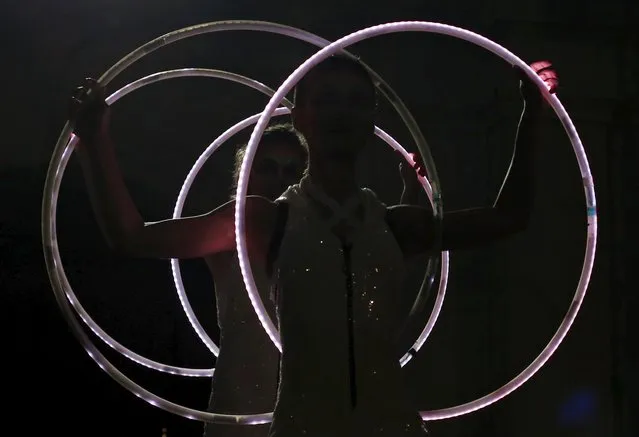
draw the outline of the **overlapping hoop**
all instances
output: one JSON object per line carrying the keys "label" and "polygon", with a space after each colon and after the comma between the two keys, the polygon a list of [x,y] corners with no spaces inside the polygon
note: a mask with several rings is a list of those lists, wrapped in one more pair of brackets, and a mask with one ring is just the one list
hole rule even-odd
{"label": "overlapping hoop", "polygon": [[[211,377],[215,369],[205,369],[187,368],[169,365],[155,361],[134,352],[118,342],[107,333],[90,317],[77,298],[66,277],[62,277],[68,299],[82,320],[103,342],[129,359],[139,364],[157,371],[184,376],[195,377]],[[166,71],[152,74],[137,80],[119,89],[107,97],[106,101],[110,106],[123,97],[140,88],[164,80],[186,77],[205,77],[229,80],[272,95],[273,91],[265,85],[259,82],[237,74],[218,70],[195,68]],[[186,297],[185,293],[178,293],[179,298],[192,325],[202,340],[211,350],[216,357],[219,350],[208,336],[195,316]],[[74,137],[71,141],[71,147],[75,146],[76,140]]]}
{"label": "overlapping hoop", "polygon": [[[75,297],[66,277],[62,263],[57,242],[56,225],[57,200],[63,174],[72,153],[76,139],[72,135],[71,125],[68,121],[62,130],[51,159],[45,183],[42,211],[42,227],[43,247],[47,271],[59,305],[71,329],[85,349],[98,365],[119,383],[130,391],[148,402],[165,410],[188,418],[211,422],[239,424],[255,424],[269,422],[273,413],[246,415],[231,415],[206,412],[185,407],[166,400],[152,393],[133,382],[112,365],[92,343],[73,315],[74,306],[85,323],[92,322]],[[123,58],[104,74],[98,81],[104,86],[126,68],[147,54],[163,46],[191,36],[212,32],[234,30],[247,30],[264,31],[292,37],[323,47],[330,42],[307,32],[274,23],[251,21],[230,21],[209,23],[178,30],[155,39],[133,51]],[[425,141],[413,117],[388,85],[373,71],[369,70],[381,92],[395,108],[405,122],[421,153],[431,185],[431,195],[436,218],[441,216],[442,207],[436,172]],[[140,364],[162,371],[188,376],[210,376],[213,369],[187,369],[164,365],[144,358],[130,351],[111,338],[95,324],[94,332],[110,346]],[[430,288],[434,278],[433,269],[439,259],[433,257],[429,261],[422,289]],[[432,328],[436,319],[431,317],[414,348],[419,348]],[[443,301],[443,293],[435,303],[437,314]],[[413,356],[409,354],[401,359],[404,364]],[[442,270],[447,274],[448,262]]]}
{"label": "overlapping hoop", "polygon": [[[184,376],[197,377],[211,377],[215,369],[198,369],[173,366],[155,361],[134,352],[115,340],[94,321],[82,306],[66,278],[62,278],[65,285],[67,297],[84,323],[106,344],[134,362],[157,371]],[[111,94],[106,101],[110,106],[125,96],[142,87],[164,80],[187,77],[203,77],[224,79],[245,85],[271,96],[275,92],[265,85],[247,77],[224,71],[198,68],[186,68],[155,73],[134,81]],[[212,142],[196,161],[183,184],[177,199],[173,217],[179,219],[187,196],[194,180],[204,164],[218,148],[234,135],[257,122],[259,113],[234,125]],[[448,253],[442,255],[442,269],[440,273],[441,280],[435,303],[427,324],[411,349],[400,360],[401,366],[405,365],[426,340],[435,325],[443,304],[447,283]],[[181,279],[179,260],[172,258],[171,263],[175,283],[179,298],[188,319],[203,342],[217,355],[219,349],[205,331],[201,325],[190,304]],[[408,160],[408,152],[393,138],[377,126],[375,130],[375,134]],[[419,178],[429,199],[432,195],[430,184],[425,178]],[[282,108],[274,115],[288,115],[293,104],[285,100],[286,109]],[[76,140],[72,139],[73,146]]]}
{"label": "overlapping hoop", "polygon": [[252,164],[256,149],[266,127],[267,122],[275,108],[284,97],[307,72],[321,61],[354,43],[377,36],[400,32],[427,32],[445,35],[464,40],[487,50],[526,72],[556,113],[568,135],[574,150],[582,178],[585,194],[587,223],[586,246],[584,263],[577,288],[573,300],[565,317],[555,334],[547,345],[531,364],[513,379],[497,390],[473,401],[453,407],[430,411],[421,411],[421,417],[425,420],[438,420],[470,413],[496,402],[511,393],[522,385],[544,365],[557,348],[569,330],[579,310],[586,292],[592,270],[596,248],[597,228],[597,218],[594,185],[587,158],[578,134],[568,114],[563,107],[557,96],[549,93],[544,82],[525,62],[503,47],[477,34],[464,29],[438,23],[411,21],[384,24],[370,27],[350,34],[323,48],[304,62],[286,79],[266,106],[251,135],[241,168],[236,195],[236,240],[241,269],[252,304],[266,329],[273,336],[278,335],[275,327],[270,324],[260,297],[255,288],[250,264],[248,261],[245,237],[245,212],[248,172]]}
{"label": "overlapping hoop", "polygon": [[[260,114],[256,114],[238,123],[225,131],[212,143],[205,150],[196,161],[186,177],[179,194],[174,209],[173,218],[180,218],[186,198],[197,175],[203,166],[213,153],[229,139],[240,131],[257,122]],[[439,285],[435,301],[428,320],[425,326],[413,345],[400,359],[400,366],[405,366],[421,348],[432,331],[440,313],[444,301],[448,280],[449,258],[448,252],[442,252],[441,256]],[[179,259],[172,259],[171,264],[174,281],[181,302],[189,320],[200,337],[207,345],[212,344],[213,347],[217,347],[202,327],[191,307],[181,277]],[[396,151],[400,153],[406,161],[411,161],[409,154],[393,137],[375,125],[374,134]],[[432,186],[425,177],[418,177],[420,182],[432,206],[434,202]],[[277,115],[282,115],[292,108],[293,104],[285,98],[283,102],[286,112],[279,108]],[[274,94],[274,90],[264,87],[259,90],[270,96]],[[281,351],[281,345],[276,342],[276,346]]]}
{"label": "overlapping hoop", "polygon": [[[144,56],[164,46],[183,39],[207,33],[238,30],[245,31],[258,31],[282,35],[303,41],[318,47],[325,47],[331,42],[309,32],[289,26],[269,22],[249,20],[228,20],[196,25],[177,30],[159,37],[141,46],[124,57],[101,76],[99,83],[106,85],[129,66]],[[362,63],[371,76],[377,88],[392,106],[404,122],[412,137],[422,158],[427,179],[431,183],[435,235],[438,243],[441,236],[441,219],[443,215],[443,208],[439,178],[428,145],[418,124],[401,99],[387,83],[373,70],[366,64]],[[423,281],[417,299],[425,301],[430,293],[439,261],[437,257],[432,257],[428,260]],[[270,337],[277,344],[278,342],[272,331],[267,329]],[[347,51],[342,51],[346,56],[356,57]]]}

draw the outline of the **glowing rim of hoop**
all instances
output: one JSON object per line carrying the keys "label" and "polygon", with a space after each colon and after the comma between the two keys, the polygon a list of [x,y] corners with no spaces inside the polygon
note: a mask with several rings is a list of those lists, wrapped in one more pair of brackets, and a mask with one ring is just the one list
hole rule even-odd
{"label": "glowing rim of hoop", "polygon": [[[239,30],[259,31],[287,36],[320,47],[326,47],[331,42],[310,32],[288,26],[270,22],[251,20],[227,20],[191,26],[168,33],[148,42],[125,56],[100,77],[99,83],[106,85],[126,68],[147,54],[171,43],[193,36],[220,31]],[[443,209],[439,177],[427,143],[418,124],[403,102],[390,86],[371,68],[367,64],[361,63],[371,76],[377,88],[393,107],[400,116],[411,134],[419,152],[432,189],[435,247],[439,246],[441,237],[441,218],[443,214]],[[435,275],[436,265],[439,261],[437,256],[429,257],[420,291],[415,301],[414,308],[424,303],[429,296]],[[345,55],[353,58],[357,57],[346,51],[342,51]],[[274,340],[269,328],[265,327],[270,338]]]}
{"label": "glowing rim of hoop", "polygon": [[[211,377],[214,373],[215,368],[209,369],[185,368],[157,362],[132,351],[113,338],[98,325],[83,307],[66,278],[63,278],[67,298],[81,319],[92,332],[106,344],[133,362],[160,372],[190,377]],[[145,86],[165,80],[186,77],[203,77],[225,79],[253,88],[270,96],[275,91],[259,82],[241,75],[224,71],[200,68],[184,68],[159,72],[143,77],[119,89],[106,98],[107,104],[112,105],[127,95]],[[257,121],[259,113],[236,124],[224,132],[209,145],[196,161],[183,184],[174,209],[173,218],[179,218],[191,186],[202,167],[215,151],[234,135]],[[428,337],[438,318],[444,299],[447,281],[448,254],[443,254],[440,287],[428,321],[412,348],[399,360],[402,366],[408,363]],[[202,327],[189,302],[180,274],[179,260],[172,258],[171,263],[174,280],[179,299],[190,323],[202,341],[216,356],[220,350]],[[408,152],[393,138],[382,130],[376,127],[375,134],[408,160]],[[429,198],[432,196],[430,185],[426,179],[420,177],[420,181]],[[279,115],[287,115],[291,111],[280,111]],[[290,109],[293,104],[285,100],[286,106]],[[216,349],[212,351],[210,344]]]}
{"label": "glowing rim of hoop", "polygon": [[[235,424],[256,424],[268,422],[272,417],[272,413],[253,415],[227,415],[211,413],[184,407],[166,400],[146,390],[129,379],[110,363],[106,358],[90,341],[75,318],[63,288],[69,286],[61,260],[57,243],[56,220],[57,197],[65,167],[73,150],[72,145],[72,125],[67,121],[58,139],[50,161],[44,187],[41,224],[43,251],[47,270],[56,299],[73,333],[93,360],[117,382],[140,398],[157,407],[181,416],[208,422]],[[205,23],[177,30],[161,36],[144,44],[124,57],[103,74],[98,81],[101,85],[106,85],[129,66],[147,54],[171,43],[196,35],[220,31],[239,30],[263,31],[291,37],[321,46],[328,45],[328,41],[302,30],[274,23],[244,20]],[[441,216],[442,206],[436,171],[425,140],[413,117],[393,90],[373,71],[365,65],[376,82],[376,85],[401,116],[415,140],[426,169],[429,173],[434,195],[434,213],[436,224]],[[426,284],[430,287],[434,275],[430,271],[438,261],[438,257],[430,257],[422,290]]]}
{"label": "glowing rim of hoop", "polygon": [[[257,121],[260,114],[256,114],[241,121],[225,131],[212,143],[205,150],[198,158],[189,172],[183,184],[177,199],[172,218],[180,218],[185,201],[193,182],[202,167],[215,151],[234,135]],[[442,308],[448,282],[449,252],[442,252],[441,256],[439,288],[428,320],[422,331],[413,345],[400,359],[401,367],[405,366],[420,349],[428,338],[438,318]],[[188,298],[181,279],[179,259],[171,259],[171,264],[174,280],[180,301],[192,324],[198,324],[193,326],[195,330],[201,329],[200,338],[204,336],[215,346],[214,342],[208,336],[202,327],[188,302]],[[410,154],[393,137],[379,127],[375,126],[375,134],[392,148],[401,154],[406,161],[410,162]],[[419,176],[419,181],[433,206],[434,201],[431,184],[426,178]],[[256,89],[272,97],[275,91],[268,87],[264,86]],[[290,101],[284,98],[284,106],[290,110],[293,106]],[[281,353],[281,346],[278,342],[274,344]],[[273,323],[267,313],[271,325]],[[276,115],[286,115],[281,112]]]}
{"label": "glowing rim of hoop", "polygon": [[585,258],[578,286],[567,314],[552,339],[532,363],[517,376],[500,388],[476,400],[452,407],[436,410],[419,412],[423,420],[438,420],[463,415],[477,410],[496,402],[511,393],[522,385],[544,365],[557,348],[570,328],[578,312],[586,292],[595,256],[597,231],[597,221],[594,185],[587,158],[577,132],[570,118],[556,95],[551,95],[542,79],[524,62],[506,49],[482,36],[464,29],[438,23],[414,21],[388,23],[370,27],[354,32],[321,49],[299,66],[282,84],[266,106],[250,138],[241,168],[236,195],[236,244],[240,265],[250,299],[264,326],[268,328],[271,336],[277,335],[277,331],[270,328],[264,318],[265,311],[259,294],[254,292],[255,287],[247,254],[245,238],[245,209],[248,174],[257,147],[268,121],[276,106],[303,76],[318,63],[348,46],[354,43],[376,36],[399,32],[415,31],[442,34],[461,39],[484,48],[515,66],[521,68],[537,86],[544,97],[549,103],[562,123],[572,144],[580,170],[584,187],[586,201],[587,229]]}
{"label": "glowing rim of hoop", "polygon": [[[67,278],[63,276],[62,281],[65,287],[67,298],[80,318],[91,331],[107,345],[132,361],[151,369],[166,373],[189,377],[213,377],[215,368],[205,369],[179,367],[157,362],[132,351],[113,338],[100,327],[91,317],[81,304],[69,283]],[[237,74],[219,70],[196,68],[184,68],[159,72],[146,76],[128,84],[111,94],[105,100],[110,106],[127,95],[145,86],[165,80],[186,77],[205,77],[229,80],[266,93],[274,91],[259,82]],[[189,303],[185,292],[181,293],[178,287],[178,296],[186,315],[192,326],[202,341],[211,351],[214,355],[218,355],[219,349],[206,333],[196,317]],[[77,141],[75,137],[72,137],[70,147],[74,148]],[[180,280],[183,291],[184,287]]]}

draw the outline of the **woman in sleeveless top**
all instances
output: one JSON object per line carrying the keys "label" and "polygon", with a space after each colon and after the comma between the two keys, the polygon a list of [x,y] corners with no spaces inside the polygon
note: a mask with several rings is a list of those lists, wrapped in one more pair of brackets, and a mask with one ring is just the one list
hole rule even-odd
{"label": "woman in sleeveless top", "polygon": [[[218,325],[220,332],[220,352],[215,362],[215,369],[208,411],[227,414],[258,414],[273,411],[277,390],[279,366],[279,353],[257,318],[245,288],[235,250],[209,255],[205,259],[214,280]],[[248,190],[249,194],[261,196],[273,200],[289,186],[298,181],[306,168],[307,154],[305,141],[288,123],[268,127],[263,137],[252,167]],[[204,423],[204,437],[266,437],[269,424],[242,426]],[[261,297],[272,317],[275,313],[270,294],[270,282],[261,263],[254,263],[253,270]],[[246,146],[237,149],[234,177],[236,183]]]}
{"label": "woman in sleeveless top", "polygon": [[[405,272],[403,255],[385,220],[386,208],[369,189],[359,190],[341,206],[336,204],[305,176],[300,184],[289,189],[280,200],[288,205],[288,219],[276,265],[274,281],[277,287],[278,318],[283,348],[282,361],[282,376],[277,407],[271,432],[272,436],[422,435],[424,431],[421,420],[405,395],[394,341],[397,328],[398,292]],[[341,225],[352,228],[337,234],[334,227]]]}

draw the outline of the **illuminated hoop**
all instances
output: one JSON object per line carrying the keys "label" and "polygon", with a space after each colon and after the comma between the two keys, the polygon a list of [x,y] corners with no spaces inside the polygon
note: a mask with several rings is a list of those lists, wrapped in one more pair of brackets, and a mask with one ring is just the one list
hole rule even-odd
{"label": "illuminated hoop", "polygon": [[[180,367],[157,362],[134,352],[118,342],[102,329],[88,314],[69,285],[67,289],[67,297],[84,323],[106,344],[134,362],[157,371],[189,377],[213,377],[214,369],[200,369]],[[106,100],[107,105],[112,105],[123,97],[140,88],[164,80],[186,77],[204,77],[225,79],[248,86],[270,96],[274,94],[274,90],[259,82],[247,77],[224,71],[198,68],[186,68],[155,73],[134,81],[111,94]],[[173,218],[179,218],[192,184],[202,167],[215,151],[234,135],[257,121],[259,114],[238,123],[226,131],[211,143],[195,163],[184,182],[179,194],[174,211]],[[173,277],[180,302],[192,326],[201,340],[216,357],[219,353],[219,348],[202,327],[189,302],[181,276],[179,260],[171,259]],[[421,347],[428,337],[438,318],[443,304],[447,281],[448,254],[443,254],[440,276],[442,278],[434,306],[426,326],[411,349],[399,360],[403,367]],[[408,152],[393,138],[381,129],[376,128],[375,133],[396,151],[400,152],[405,159],[409,157]],[[419,177],[428,196],[432,198],[432,191],[427,179]],[[285,101],[287,107],[292,109],[292,103]]]}
{"label": "illuminated hoop", "polygon": [[[215,369],[198,369],[173,366],[152,360],[132,351],[112,338],[93,320],[80,303],[72,288],[68,286],[67,297],[84,323],[106,344],[134,362],[157,371],[189,377],[212,377]],[[274,90],[259,82],[247,77],[224,71],[199,68],[186,68],[155,73],[137,80],[123,87],[107,97],[106,102],[110,106],[125,96],[145,86],[164,80],[186,77],[204,77],[225,79],[248,86],[270,96],[274,94]],[[185,201],[193,182],[202,167],[215,151],[233,136],[257,121],[259,113],[238,123],[230,128],[213,141],[196,161],[183,184],[179,194],[174,211],[173,218],[180,218]],[[171,263],[173,276],[179,299],[190,323],[201,340],[216,357],[219,353],[219,348],[202,327],[189,302],[181,276],[179,260],[172,258]],[[435,303],[429,319],[424,329],[411,349],[399,360],[403,367],[421,347],[428,337],[438,318],[443,304],[447,282],[448,254],[442,254],[442,269],[440,273],[441,280]],[[402,155],[405,159],[409,159],[408,152],[393,138],[377,126],[374,133]],[[421,177],[420,181],[430,199],[432,196],[432,190],[427,180]],[[285,106],[292,109],[292,103],[285,101]],[[283,111],[282,116],[291,112]]]}
{"label": "illuminated hoop", "polygon": [[[72,134],[72,126],[67,121],[58,139],[49,166],[45,183],[42,209],[41,226],[44,257],[50,281],[57,301],[72,331],[92,359],[107,373],[125,388],[149,403],[172,413],[188,418],[209,422],[233,424],[254,424],[265,423],[271,420],[272,413],[245,415],[231,415],[211,413],[185,407],[166,400],[148,391],[129,379],[110,363],[102,353],[95,347],[74,317],[72,309],[77,300],[68,293],[71,288],[64,271],[57,242],[56,222],[57,200],[62,178],[71,155],[76,139]],[[326,46],[329,42],[317,36],[298,29],[273,23],[253,21],[228,21],[201,24],[168,33],[141,46],[120,60],[97,81],[102,85],[106,85],[129,66],[146,55],[168,44],[190,37],[207,33],[234,30],[244,30],[263,31],[293,37],[321,47]],[[374,72],[366,66],[373,77],[379,90],[390,102],[405,122],[421,153],[432,188],[436,225],[441,215],[442,207],[437,175],[424,138],[415,121],[394,91]],[[422,289],[432,286],[434,267],[439,260],[434,256],[429,261]],[[154,368],[172,373],[195,375],[201,369],[164,368],[162,364],[153,362]],[[140,362],[140,356],[131,352],[127,357]],[[434,320],[431,319],[423,332],[433,328]],[[109,345],[123,351],[115,341],[111,341]],[[206,368],[207,376],[212,371]]]}
{"label": "illuminated hoop", "polygon": [[473,401],[457,406],[420,413],[423,420],[438,420],[463,415],[483,408],[503,398],[521,386],[544,365],[557,348],[570,328],[580,308],[588,286],[596,249],[597,227],[597,219],[594,186],[587,158],[577,132],[568,114],[557,97],[550,94],[544,82],[527,64],[506,49],[482,36],[463,29],[438,23],[410,21],[390,23],[370,27],[350,34],[320,50],[304,62],[286,79],[266,106],[250,138],[241,168],[236,195],[236,244],[242,272],[251,301],[260,319],[272,338],[278,338],[278,333],[266,313],[260,297],[256,290],[248,257],[245,238],[245,210],[248,176],[255,152],[269,119],[275,108],[302,77],[323,60],[354,43],[376,36],[387,34],[412,31],[442,34],[464,40],[486,49],[513,65],[521,68],[538,87],[543,96],[550,104],[565,128],[573,147],[581,174],[585,192],[587,223],[586,247],[584,263],[579,282],[573,300],[565,317],[552,339],[528,367],[513,379],[497,390]]}
{"label": "illuminated hoop", "polygon": [[[144,56],[164,46],[186,38],[207,33],[238,30],[259,31],[287,36],[320,47],[325,47],[331,42],[309,32],[280,24],[260,21],[246,20],[230,20],[201,24],[177,30],[159,37],[141,46],[124,57],[113,66],[99,79],[99,83],[106,85],[126,68]],[[362,63],[363,67],[367,69],[380,93],[387,99],[404,122],[415,142],[423,162],[426,176],[432,187],[433,223],[437,245],[441,236],[441,219],[443,215],[443,209],[439,179],[434,162],[427,143],[418,124],[403,102],[390,86],[373,70],[367,65]],[[421,299],[426,300],[433,284],[435,272],[439,259],[434,256],[429,258],[426,268],[424,278],[414,307],[418,305]],[[274,342],[278,343],[272,329],[268,328],[267,331]],[[351,53],[344,51],[345,55],[355,58]]]}
{"label": "illuminated hoop", "polygon": [[[200,155],[187,175],[179,194],[174,209],[173,218],[176,219],[181,217],[184,204],[194,181],[204,165],[217,149],[232,137],[244,129],[256,123],[260,114],[256,114],[238,123],[225,131]],[[446,292],[449,266],[449,252],[442,252],[441,257],[440,280],[436,298],[429,318],[424,328],[411,348],[400,359],[401,366],[405,366],[419,350],[428,338],[440,314]],[[202,340],[213,353],[217,355],[218,348],[202,327],[190,305],[181,276],[179,259],[171,259],[171,264],[174,281],[179,298],[190,322]],[[400,154],[409,163],[412,159],[409,154],[396,140],[383,130],[376,126],[375,133],[379,138]],[[420,176],[418,178],[432,205],[434,203],[432,186],[426,178]],[[260,84],[262,86],[251,86],[256,89],[270,96],[274,94],[273,90]],[[285,98],[282,102],[287,109],[286,114],[290,113],[293,104]],[[273,342],[281,353],[281,346],[279,341]],[[245,84],[252,80],[240,76]],[[231,80],[237,80],[232,77],[227,78]]]}
{"label": "illuminated hoop", "polygon": [[[242,130],[256,123],[261,114],[256,114],[234,125],[223,133],[201,154],[188,174],[179,193],[174,211],[173,218],[180,218],[185,201],[193,182],[203,166],[216,150],[232,137]],[[449,252],[442,252],[442,257],[439,287],[430,317],[415,343],[400,360],[401,366],[405,366],[422,346],[430,334],[437,320],[442,308],[447,285],[449,262]],[[188,298],[182,282],[180,273],[179,260],[173,258],[171,262],[176,288],[180,297],[180,301],[184,303],[184,309],[195,329],[202,329],[202,336],[207,336],[188,302]],[[405,160],[410,161],[410,157],[407,151],[392,137],[376,125],[375,134],[403,156]],[[419,181],[432,203],[432,187],[426,178],[419,177]],[[277,115],[289,114],[293,104],[284,99],[285,110],[279,107]],[[280,343],[275,343],[277,348],[281,351]]]}
{"label": "illuminated hoop", "polygon": [[[72,288],[64,277],[66,293],[68,299],[82,320],[103,342],[129,359],[141,365],[161,372],[190,377],[213,377],[214,369],[205,369],[187,368],[169,365],[152,360],[134,352],[118,342],[110,336],[93,320],[80,303]],[[152,74],[137,80],[117,90],[106,99],[107,104],[112,105],[123,97],[140,88],[164,80],[185,77],[206,77],[230,80],[272,95],[273,91],[260,82],[232,73],[216,70],[196,68],[188,68],[161,72]],[[219,353],[219,349],[206,333],[195,316],[192,310],[185,293],[177,293],[189,320],[202,341],[216,357]],[[180,277],[179,285],[183,288]]]}

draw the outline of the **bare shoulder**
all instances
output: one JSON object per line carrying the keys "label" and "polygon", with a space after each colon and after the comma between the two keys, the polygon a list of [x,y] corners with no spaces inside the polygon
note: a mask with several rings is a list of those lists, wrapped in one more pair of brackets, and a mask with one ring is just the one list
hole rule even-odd
{"label": "bare shoulder", "polygon": [[[235,232],[236,216],[236,200],[230,200],[211,211],[199,216],[182,219],[180,226],[173,226],[174,232],[167,232],[176,242],[190,247],[188,251],[189,257],[195,257],[206,256],[235,250],[236,246]],[[265,198],[256,196],[247,196],[244,211],[244,229],[250,250],[260,249],[271,235],[274,224],[277,209],[275,203]],[[183,232],[176,231],[181,228]]]}
{"label": "bare shoulder", "polygon": [[386,222],[405,255],[410,256],[429,250],[433,243],[433,217],[430,209],[419,206],[402,204],[387,207],[386,212]]}
{"label": "bare shoulder", "polygon": [[387,221],[391,222],[395,225],[402,226],[406,226],[415,221],[420,221],[427,220],[433,216],[430,210],[421,206],[404,204],[386,206],[386,211]]}
{"label": "bare shoulder", "polygon": [[413,227],[413,223],[418,220],[422,212],[419,210],[423,209],[412,205],[401,204],[399,205],[394,205],[386,207],[386,221],[388,225],[395,234],[396,236],[400,236]]}
{"label": "bare shoulder", "polygon": [[[245,206],[244,216],[245,218],[245,231],[249,242],[250,250],[254,251],[253,254],[260,257],[265,256],[270,242],[275,229],[277,218],[277,203],[261,196],[247,196]],[[235,203],[233,206],[233,215],[235,221]]]}
{"label": "bare shoulder", "polygon": [[277,203],[261,196],[247,196],[246,201],[245,216],[248,223],[267,229],[271,226],[274,225],[277,213]]}
{"label": "bare shoulder", "polygon": [[[258,196],[247,196],[244,205],[244,216],[247,223],[251,222],[268,221],[271,216],[275,216],[277,203],[264,197]],[[237,204],[236,200],[230,200],[206,214],[210,218],[218,218],[234,222],[235,218]]]}

